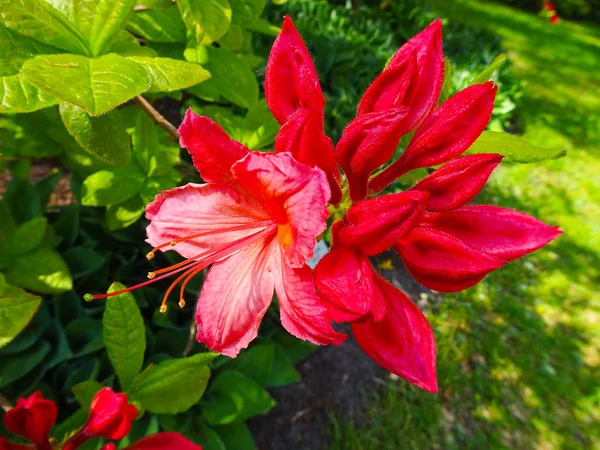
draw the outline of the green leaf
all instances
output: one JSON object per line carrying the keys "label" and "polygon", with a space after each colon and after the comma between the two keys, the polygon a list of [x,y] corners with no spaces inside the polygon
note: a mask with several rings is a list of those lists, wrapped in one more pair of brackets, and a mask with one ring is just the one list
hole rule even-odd
{"label": "green leaf", "polygon": [[280,386],[296,382],[300,380],[299,375],[295,369],[292,362],[283,349],[278,345],[274,343],[257,344],[236,358],[226,363],[225,367],[230,370],[235,370],[243,373],[257,383],[266,387]]}
{"label": "green leaf", "polygon": [[497,153],[505,156],[504,162],[528,163],[537,162],[550,159],[554,159],[562,157],[566,155],[565,149],[561,148],[544,148],[538,147],[517,136],[502,132],[484,131],[471,147],[467,150],[466,154],[485,153]]}
{"label": "green leaf", "polygon": [[82,195],[81,204],[88,206],[106,206],[123,202],[135,196],[141,189],[144,183],[145,178],[143,174],[134,168],[116,168],[98,171],[84,180],[82,187]]}
{"label": "green leaf", "polygon": [[40,90],[35,86],[26,80],[22,74],[17,74],[5,76],[0,78],[0,113],[25,113],[52,106],[58,103],[58,99],[51,95]]}
{"label": "green leaf", "polygon": [[40,341],[35,346],[24,352],[18,354],[7,356],[3,356],[0,368],[0,389],[28,374],[38,366],[50,352],[50,345],[44,341]]}
{"label": "green leaf", "polygon": [[8,285],[5,280],[4,276],[0,273],[0,348],[11,342],[18,333],[22,331],[31,320],[41,304],[41,298],[26,292],[21,289]]}
{"label": "green leaf", "polygon": [[207,393],[212,401],[203,404],[202,413],[210,425],[224,425],[245,420],[255,415],[265,413],[274,406],[275,402],[261,386],[245,375],[237,371],[225,370],[215,377]]}
{"label": "green leaf", "polygon": [[67,337],[70,345],[74,352],[75,356],[81,356],[99,350],[104,346],[102,338],[102,324],[100,320],[87,317],[82,317],[72,320],[66,327]]}
{"label": "green leaf", "polygon": [[215,429],[227,449],[244,450],[256,450],[256,445],[251,434],[246,425],[242,422],[237,422],[230,424],[216,427]]}
{"label": "green leaf", "polygon": [[136,222],[143,214],[145,210],[145,205],[137,194],[136,196],[129,199],[124,202],[114,205],[109,205],[106,211],[106,224],[108,229],[112,231],[126,227]]}
{"label": "green leaf", "polygon": [[59,108],[62,120],[69,133],[84,149],[96,157],[106,162],[120,166],[125,166],[130,162],[131,153],[129,136],[117,109],[99,117],[92,117],[84,110],[72,104],[62,102]]}
{"label": "green leaf", "polygon": [[[123,391],[128,391],[134,378],[138,375],[142,367],[146,345],[144,322],[136,302],[132,294],[128,292],[107,299],[105,310],[103,316],[103,338],[109,359],[118,377]],[[109,288],[108,293],[114,292],[126,288],[121,283],[113,283]]]}
{"label": "green leaf", "polygon": [[136,35],[153,42],[174,43],[184,43],[187,41],[186,36],[186,28],[177,5],[173,5],[165,11],[157,11],[149,10],[136,12],[130,20],[127,26],[130,31]]}
{"label": "green leaf", "polygon": [[281,28],[271,24],[266,20],[262,18],[258,18],[252,23],[245,26],[246,29],[264,34],[270,36],[277,36],[281,32]]}
{"label": "green leaf", "polygon": [[62,54],[39,56],[28,61],[22,66],[22,72],[27,80],[40,89],[60,99],[78,106],[84,109],[92,115],[100,115],[125,102],[148,89],[150,83],[145,69],[132,61],[115,54],[110,54],[94,58],[77,55]]}
{"label": "green leaf", "polygon": [[83,38],[60,11],[55,9],[43,0],[0,0],[0,24],[9,29],[45,44],[51,45],[75,54],[89,54],[89,50]]}
{"label": "green leaf", "polygon": [[0,48],[2,51],[0,54],[0,75],[5,76],[18,74],[24,62],[34,56],[44,54],[61,53],[61,50],[49,45],[43,44],[35,40],[17,33],[1,26],[0,27]]}
{"label": "green leaf", "polygon": [[46,233],[47,221],[46,217],[37,217],[26,222],[19,227],[11,237],[11,254],[15,256],[21,256],[37,248],[41,243]]}
{"label": "green leaf", "polygon": [[85,411],[89,411],[90,406],[92,401],[94,397],[104,386],[97,381],[93,380],[88,380],[74,385],[71,389],[77,400],[81,406]]}
{"label": "green leaf", "polygon": [[170,179],[159,177],[148,179],[145,184],[140,193],[142,201],[145,205],[155,200],[155,196],[166,190],[172,189],[176,187],[176,183]]}
{"label": "green leaf", "polygon": [[151,82],[148,92],[169,92],[190,87],[210,78],[210,73],[197,64],[193,63],[166,58],[131,57],[127,58],[137,63],[146,69]]}
{"label": "green leaf", "polygon": [[265,101],[261,99],[246,115],[242,128],[241,142],[251,149],[261,149],[272,145],[275,137],[280,127],[278,123],[274,118]]}
{"label": "green leaf", "polygon": [[94,0],[90,3],[96,6],[92,12],[93,22],[88,37],[92,54],[95,56],[103,54],[108,47],[115,35],[124,28],[132,12],[135,5],[135,0]]}
{"label": "green leaf", "polygon": [[140,381],[134,380],[130,392],[131,399],[137,401],[147,410],[155,413],[174,414],[185,411],[197,403],[203,395],[210,376],[210,370],[207,364],[218,355],[214,353],[202,353],[185,358],[168,360],[155,365],[148,374],[141,373],[145,376],[140,377]]}
{"label": "green leaf", "polygon": [[266,5],[266,0],[229,0],[232,11],[232,23],[238,25],[244,26],[253,23],[260,16]]}
{"label": "green leaf", "polygon": [[14,259],[12,264],[6,272],[6,279],[8,283],[13,285],[44,294],[51,294],[63,292],[72,289],[72,281],[69,270],[64,261],[56,251],[46,248],[40,248]]}
{"label": "green leaf", "polygon": [[248,109],[253,108],[258,100],[259,86],[253,71],[246,62],[239,58],[234,54],[222,48],[206,47],[206,51],[208,56],[208,61],[205,66],[212,76],[211,81],[219,91],[221,95],[233,103]]}
{"label": "green leaf", "polygon": [[179,0],[177,3],[181,12],[181,16],[189,31],[195,38],[197,43],[201,45],[209,44],[220,39],[226,32],[231,22],[232,12],[228,0],[204,0],[200,1],[192,0]]}
{"label": "green leaf", "polygon": [[448,57],[444,57],[444,77],[443,82],[440,93],[440,97],[438,101],[438,105],[444,103],[450,96],[452,89],[452,65],[450,60]]}
{"label": "green leaf", "polygon": [[236,25],[231,25],[225,34],[221,38],[219,41],[219,46],[232,51],[239,51],[243,49],[244,39],[243,32],[240,26]]}
{"label": "green leaf", "polygon": [[496,71],[498,71],[507,59],[506,53],[502,53],[495,58],[489,66],[473,79],[469,85],[484,83],[490,80]]}
{"label": "green leaf", "polygon": [[73,247],[64,252],[63,256],[71,272],[73,278],[77,279],[95,272],[102,267],[105,261],[105,258],[95,251],[89,248],[83,247]]}

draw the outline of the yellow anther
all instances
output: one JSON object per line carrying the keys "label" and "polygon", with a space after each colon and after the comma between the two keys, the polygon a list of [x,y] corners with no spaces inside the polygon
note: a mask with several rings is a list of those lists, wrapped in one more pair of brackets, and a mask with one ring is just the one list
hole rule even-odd
{"label": "yellow anther", "polygon": [[172,247],[176,246],[177,242],[178,241],[174,240],[170,242],[170,246],[174,246]]}
{"label": "yellow anther", "polygon": [[153,272],[148,272],[147,276],[150,280],[151,279],[155,278],[156,274]]}
{"label": "yellow anther", "polygon": [[186,304],[185,300],[182,297],[179,301],[179,304],[180,308],[184,308]]}
{"label": "yellow anther", "polygon": [[147,252],[146,258],[149,260],[153,259],[155,255],[154,256],[154,252],[149,252],[148,254]]}
{"label": "yellow anther", "polygon": [[167,305],[166,304],[162,304],[160,307],[160,313],[166,313],[167,309]]}

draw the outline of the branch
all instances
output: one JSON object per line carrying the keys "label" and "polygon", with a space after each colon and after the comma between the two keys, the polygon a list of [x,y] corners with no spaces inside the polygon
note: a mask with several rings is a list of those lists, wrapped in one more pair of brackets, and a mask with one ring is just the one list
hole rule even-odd
{"label": "branch", "polygon": [[176,127],[173,125],[152,106],[145,98],[140,95],[134,96],[134,101],[153,119],[155,123],[162,127],[164,129],[173,137],[179,141],[180,136],[178,132]]}
{"label": "branch", "polygon": [[1,393],[0,396],[0,407],[6,412],[7,412],[13,408],[13,406]]}

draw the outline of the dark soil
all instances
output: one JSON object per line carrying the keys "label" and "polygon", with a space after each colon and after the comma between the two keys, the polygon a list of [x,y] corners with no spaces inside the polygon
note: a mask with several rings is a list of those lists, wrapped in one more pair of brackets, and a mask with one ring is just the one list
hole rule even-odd
{"label": "dark soil", "polygon": [[[384,387],[389,376],[387,372],[374,362],[362,351],[354,339],[350,337],[347,342],[338,347],[330,346],[321,348],[296,366],[303,381],[289,386],[270,389],[271,394],[278,403],[268,414],[250,419],[249,424],[259,450],[323,450],[331,448],[332,415],[338,421],[360,421],[367,399]],[[425,306],[421,294],[426,292],[429,299],[437,298],[432,292],[417,283],[408,273],[397,255],[390,251],[376,258],[373,262],[377,268],[384,261],[391,259],[393,270],[381,270],[381,274],[402,290],[421,307]],[[346,332],[350,331],[348,327],[340,330]]]}

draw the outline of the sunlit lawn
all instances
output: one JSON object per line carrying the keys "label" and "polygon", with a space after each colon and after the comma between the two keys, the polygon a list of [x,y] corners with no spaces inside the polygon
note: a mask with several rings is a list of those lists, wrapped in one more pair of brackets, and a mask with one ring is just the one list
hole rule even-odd
{"label": "sunlit lawn", "polygon": [[525,211],[553,224],[559,224],[566,233],[546,249],[503,268],[475,288],[453,295],[445,295],[440,303],[434,301],[427,314],[434,327],[438,344],[438,369],[440,393],[435,397],[401,382],[390,381],[384,394],[368,402],[366,420],[356,424],[336,423],[335,446],[340,449],[467,448],[561,448],[600,448],[600,80],[600,33],[597,27],[564,22],[553,28],[537,16],[492,3],[437,0],[432,7],[451,20],[483,26],[503,37],[503,45],[509,52],[516,75],[526,83],[521,115],[525,122],[525,136],[532,141],[549,147],[568,146],[569,156],[542,164],[501,167],[480,200]]}

